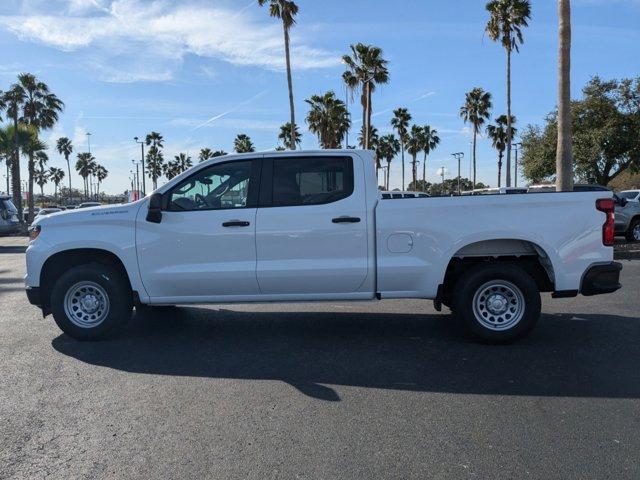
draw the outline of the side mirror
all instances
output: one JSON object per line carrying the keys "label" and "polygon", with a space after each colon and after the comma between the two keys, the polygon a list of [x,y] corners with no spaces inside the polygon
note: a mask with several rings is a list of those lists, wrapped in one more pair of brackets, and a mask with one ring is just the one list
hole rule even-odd
{"label": "side mirror", "polygon": [[150,196],[148,211],[146,218],[148,222],[156,223],[160,223],[162,218],[162,194],[158,193],[155,193]]}

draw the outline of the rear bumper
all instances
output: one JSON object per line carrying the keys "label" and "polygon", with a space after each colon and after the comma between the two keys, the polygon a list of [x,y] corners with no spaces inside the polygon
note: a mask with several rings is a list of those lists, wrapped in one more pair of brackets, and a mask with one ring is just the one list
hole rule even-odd
{"label": "rear bumper", "polygon": [[622,264],[615,262],[608,263],[610,264],[596,265],[592,266],[587,270],[582,279],[580,293],[583,295],[590,296],[615,292],[622,287],[619,281],[620,272],[622,269]]}
{"label": "rear bumper", "polygon": [[33,305],[35,305],[41,307],[42,305],[41,296],[39,287],[26,287],[26,294],[29,302]]}

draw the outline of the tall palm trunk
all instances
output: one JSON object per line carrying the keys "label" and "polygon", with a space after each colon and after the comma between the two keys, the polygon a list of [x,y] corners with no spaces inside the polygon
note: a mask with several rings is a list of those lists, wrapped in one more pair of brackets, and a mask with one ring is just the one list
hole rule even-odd
{"label": "tall palm trunk", "polygon": [[35,167],[33,157],[33,153],[28,154],[28,223],[32,223],[34,216],[34,200],[33,196],[34,186],[34,179]]}
{"label": "tall palm trunk", "polygon": [[290,49],[289,32],[288,28],[284,25],[284,34],[285,50],[286,62],[287,76],[290,110],[291,139],[291,150],[296,150],[295,112],[293,91],[290,56]]}
{"label": "tall palm trunk", "polygon": [[476,181],[476,149],[477,133],[476,128],[474,125],[473,140],[473,180],[472,189],[475,189]]}
{"label": "tall palm trunk", "polygon": [[427,153],[425,150],[423,161],[423,173],[422,177],[423,183],[422,189],[423,187],[423,191],[426,191],[426,167],[427,157]]}
{"label": "tall palm trunk", "polygon": [[69,156],[67,155],[65,155],[66,162],[68,167],[68,173],[69,179],[68,177],[69,187],[69,197],[71,197],[71,172],[70,167]]}
{"label": "tall palm trunk", "polygon": [[417,154],[413,154],[412,157],[412,170],[413,188],[417,190]]}
{"label": "tall palm trunk", "polygon": [[387,163],[386,180],[386,187],[385,187],[387,191],[389,190],[390,178],[390,167],[391,163],[390,159]]}
{"label": "tall palm trunk", "polygon": [[404,192],[405,188],[405,167],[404,150],[404,146],[401,140],[401,153],[402,173],[402,189]]}
{"label": "tall palm trunk", "polygon": [[556,159],[556,191],[573,191],[572,152],[572,119],[570,103],[570,65],[571,33],[570,0],[558,0],[559,16],[559,70],[558,89],[559,93],[558,110],[558,133]]}
{"label": "tall palm trunk", "polygon": [[367,120],[365,132],[365,149],[370,149],[370,143],[371,124],[372,106],[372,100],[371,83],[367,81],[366,86],[367,95],[366,100],[367,100],[366,107],[366,120]]}
{"label": "tall palm trunk", "polygon": [[13,202],[17,209],[20,223],[24,223],[23,207],[22,203],[21,192],[20,165],[19,160],[18,128],[18,122],[17,111],[13,118],[14,130],[14,141],[13,158],[11,164],[11,170],[12,192]]}
{"label": "tall palm trunk", "polygon": [[502,187],[501,186],[501,176],[503,161],[502,162],[503,156],[503,151],[501,150],[499,151],[498,170],[498,188]]}
{"label": "tall palm trunk", "polygon": [[[506,186],[511,187],[511,146],[512,142],[511,133],[512,132],[511,127],[511,77],[511,48],[507,48],[507,141],[506,164]],[[475,182],[475,172],[474,174],[474,184]],[[474,163],[474,169],[475,167],[475,161]]]}

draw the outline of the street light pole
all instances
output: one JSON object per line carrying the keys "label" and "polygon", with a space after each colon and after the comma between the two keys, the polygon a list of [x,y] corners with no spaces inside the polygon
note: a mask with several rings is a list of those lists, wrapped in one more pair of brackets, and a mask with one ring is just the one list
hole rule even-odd
{"label": "street light pole", "polygon": [[134,140],[141,145],[141,155],[142,177],[142,191],[144,196],[146,196],[146,187],[145,174],[144,153],[144,146],[145,142],[143,141],[139,141],[139,138],[136,136]]}
{"label": "street light pole", "polygon": [[459,197],[461,193],[461,160],[464,156],[464,152],[459,152],[451,154],[457,160],[458,166],[458,182],[457,187]]}
{"label": "street light pole", "polygon": [[88,145],[88,150],[89,156],[91,153],[91,148],[90,139],[92,134],[89,132],[86,133]]}
{"label": "street light pole", "polygon": [[515,150],[515,172],[514,179],[515,185],[513,186],[517,187],[518,185],[518,152],[522,145],[519,141],[518,143],[514,143],[512,146]]}

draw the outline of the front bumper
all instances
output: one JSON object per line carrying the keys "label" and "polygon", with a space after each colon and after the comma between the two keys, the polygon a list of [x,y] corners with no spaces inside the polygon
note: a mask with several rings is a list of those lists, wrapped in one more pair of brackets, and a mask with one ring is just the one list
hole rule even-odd
{"label": "front bumper", "polygon": [[26,294],[29,302],[33,305],[40,307],[42,306],[41,296],[39,287],[31,287],[27,286],[26,289]]}
{"label": "front bumper", "polygon": [[608,263],[610,264],[596,265],[592,266],[587,270],[582,279],[580,293],[583,295],[590,296],[615,292],[622,287],[619,281],[620,272],[622,269],[622,264],[615,262]]}

